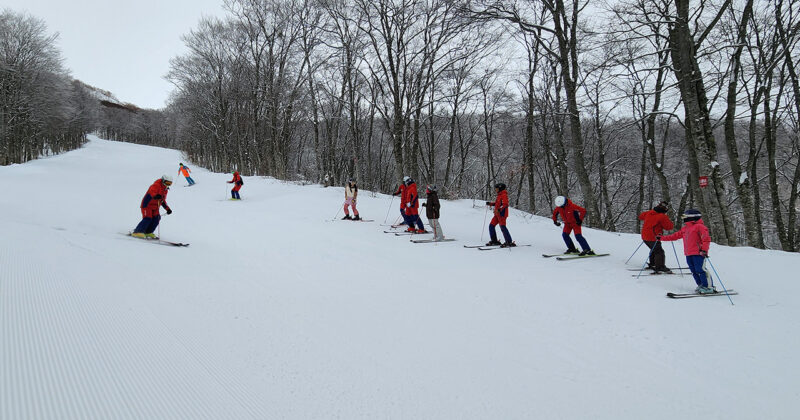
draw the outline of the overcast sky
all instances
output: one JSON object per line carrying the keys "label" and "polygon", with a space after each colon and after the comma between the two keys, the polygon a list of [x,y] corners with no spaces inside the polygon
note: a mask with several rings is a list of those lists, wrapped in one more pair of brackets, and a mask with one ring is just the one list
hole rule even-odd
{"label": "overcast sky", "polygon": [[46,22],[49,34],[59,32],[58,45],[66,66],[70,70],[73,77],[86,83],[111,92],[120,100],[145,108],[163,108],[173,87],[163,76],[169,71],[169,59],[186,51],[179,37],[196,27],[201,16],[224,16],[222,0],[1,0],[0,9],[9,8],[16,12],[26,12]]}

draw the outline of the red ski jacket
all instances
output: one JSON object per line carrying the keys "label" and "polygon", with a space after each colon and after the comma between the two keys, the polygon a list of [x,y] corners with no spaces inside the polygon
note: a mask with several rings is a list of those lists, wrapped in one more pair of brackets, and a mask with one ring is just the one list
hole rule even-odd
{"label": "red ski jacket", "polygon": [[500,219],[504,219],[508,217],[509,200],[507,191],[504,190],[499,192],[496,199],[492,204],[497,215]]}
{"label": "red ski jacket", "polygon": [[660,213],[651,209],[640,214],[638,219],[644,221],[641,231],[641,236],[644,241],[656,241],[656,236],[662,235],[664,231],[668,231],[674,229],[674,224],[665,213]]}
{"label": "red ski jacket", "polygon": [[415,183],[411,183],[410,185],[406,186],[405,191],[405,195],[404,200],[406,204],[404,208],[405,208],[406,215],[418,215],[419,199],[418,201],[417,187]]}
{"label": "red ski jacket", "polygon": [[169,207],[166,202],[166,198],[168,191],[168,187],[163,183],[162,179],[159,178],[150,186],[143,198],[140,206],[143,217],[148,218],[154,217],[159,215],[159,207],[162,206],[169,211]]}
{"label": "red ski jacket", "polygon": [[684,252],[685,256],[701,255],[701,251],[709,251],[710,239],[708,229],[704,224],[702,220],[688,222],[678,231],[666,236],[662,236],[661,241],[672,241],[683,238]]}
{"label": "red ski jacket", "polygon": [[568,225],[577,225],[576,212],[579,219],[583,221],[586,213],[586,209],[572,202],[572,201],[568,199],[565,205],[561,207],[556,207],[553,212],[552,219],[554,222],[558,220],[557,218],[559,214],[563,222]]}

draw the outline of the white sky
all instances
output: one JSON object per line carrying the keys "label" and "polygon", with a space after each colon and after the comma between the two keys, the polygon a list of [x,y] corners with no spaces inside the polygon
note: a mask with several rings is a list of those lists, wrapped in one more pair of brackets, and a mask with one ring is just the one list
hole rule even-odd
{"label": "white sky", "polygon": [[145,108],[162,108],[174,86],[162,77],[169,71],[169,59],[186,51],[180,37],[196,27],[201,16],[224,16],[222,0],[1,0],[0,9],[8,8],[16,12],[26,12],[46,22],[49,34],[56,32],[60,34],[58,42],[66,68],[70,70],[73,77],[86,83],[111,92],[120,100]]}

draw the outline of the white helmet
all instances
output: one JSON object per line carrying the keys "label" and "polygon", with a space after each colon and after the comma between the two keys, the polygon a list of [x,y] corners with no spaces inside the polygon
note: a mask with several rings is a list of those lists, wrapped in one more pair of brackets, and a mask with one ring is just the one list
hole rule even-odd
{"label": "white helmet", "polygon": [[411,179],[410,176],[404,176],[403,178],[403,182],[406,183]]}
{"label": "white helmet", "polygon": [[170,184],[174,181],[173,180],[169,175],[163,175],[161,178],[162,182],[169,182]]}
{"label": "white helmet", "polygon": [[558,207],[562,207],[566,204],[567,200],[566,197],[562,196],[557,196],[554,201],[555,206]]}

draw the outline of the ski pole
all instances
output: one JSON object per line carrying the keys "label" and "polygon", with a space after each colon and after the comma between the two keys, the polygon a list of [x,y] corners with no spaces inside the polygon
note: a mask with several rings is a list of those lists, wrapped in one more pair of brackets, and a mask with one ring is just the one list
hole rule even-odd
{"label": "ski pole", "polygon": [[393,195],[390,201],[390,204],[388,208],[387,207],[387,212],[385,217],[384,224],[387,222],[389,213],[390,212],[394,197],[394,195]]}
{"label": "ski pole", "polygon": [[673,251],[676,258],[677,263],[679,272],[682,278],[684,275],[683,270],[680,264],[681,264],[679,259],[677,253],[674,242],[672,242]]}
{"label": "ski pole", "polygon": [[[637,275],[637,280],[641,275],[642,271],[644,270],[647,263],[648,263],[656,245],[654,244],[655,245],[651,248],[647,258],[642,266],[642,267]],[[655,243],[658,244],[659,240]]]}
{"label": "ski pole", "polygon": [[336,213],[334,217],[331,221],[336,221],[338,217],[339,211],[341,211],[341,208],[339,208]]}
{"label": "ski pole", "polygon": [[482,227],[481,242],[483,242],[484,238],[484,228],[486,224],[486,218],[488,214],[488,210],[489,206],[487,205],[486,207],[485,214]]}
{"label": "ski pole", "polygon": [[725,293],[732,305],[734,305],[730,296],[726,288],[722,282],[713,264],[708,256],[704,257],[709,263],[709,264],[712,268]]}
{"label": "ski pole", "polygon": [[625,264],[629,264],[628,263],[632,257],[636,254],[644,242],[642,242],[644,241],[640,242],[638,246],[632,255],[626,260]]}

